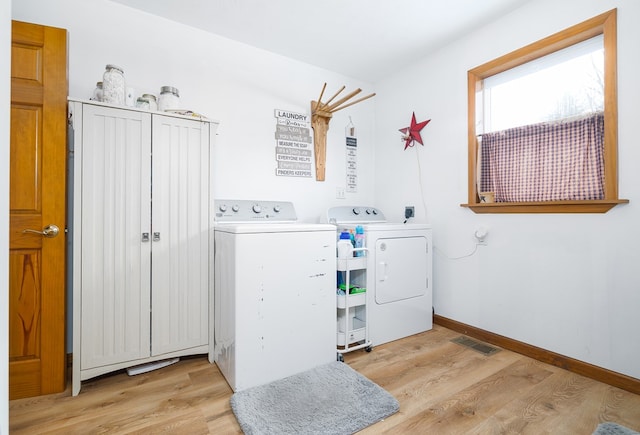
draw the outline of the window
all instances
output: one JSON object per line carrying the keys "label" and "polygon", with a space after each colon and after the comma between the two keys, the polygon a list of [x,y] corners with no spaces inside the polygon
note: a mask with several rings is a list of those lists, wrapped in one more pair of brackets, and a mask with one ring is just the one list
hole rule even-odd
{"label": "window", "polygon": [[[511,69],[484,79],[482,87],[476,98],[476,130],[478,134],[498,131],[520,126],[564,119],[596,112],[604,110],[604,40],[602,35],[597,36]],[[522,102],[527,102],[521,110],[513,110]]]}
{"label": "window", "polygon": [[[617,198],[617,105],[616,82],[616,9],[608,12],[468,71],[469,125],[469,196],[467,206],[477,213],[584,212],[605,212],[617,204],[629,202]],[[587,139],[581,140],[568,139],[578,136]]]}

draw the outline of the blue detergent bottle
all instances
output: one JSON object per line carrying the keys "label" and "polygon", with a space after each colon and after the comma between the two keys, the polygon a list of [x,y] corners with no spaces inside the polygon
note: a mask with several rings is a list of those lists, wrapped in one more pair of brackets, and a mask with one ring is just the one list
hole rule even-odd
{"label": "blue detergent bottle", "polygon": [[[359,226],[356,226],[356,231],[354,239],[355,239],[355,248],[364,248],[365,246],[365,240],[364,229],[361,225],[357,225]],[[357,256],[364,256],[364,251],[356,251],[355,254]]]}

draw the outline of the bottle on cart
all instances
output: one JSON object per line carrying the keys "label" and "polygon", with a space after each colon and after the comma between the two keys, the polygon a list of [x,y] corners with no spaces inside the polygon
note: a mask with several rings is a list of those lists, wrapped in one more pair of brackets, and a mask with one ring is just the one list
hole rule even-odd
{"label": "bottle on cart", "polygon": [[349,233],[346,231],[342,231],[339,240],[337,244],[337,248],[338,258],[343,259],[348,258],[351,254],[352,250],[352,246]]}
{"label": "bottle on cart", "polygon": [[[365,240],[364,229],[361,225],[357,225],[359,226],[356,226],[355,241],[355,248],[364,248],[365,246]],[[362,251],[356,251],[354,256],[364,256],[364,252]]]}

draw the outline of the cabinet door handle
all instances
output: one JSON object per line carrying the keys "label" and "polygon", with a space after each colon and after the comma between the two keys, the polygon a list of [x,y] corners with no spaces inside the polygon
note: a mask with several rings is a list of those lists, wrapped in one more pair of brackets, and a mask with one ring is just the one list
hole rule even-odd
{"label": "cabinet door handle", "polygon": [[160,232],[154,232],[153,235],[153,241],[155,242],[160,241]]}
{"label": "cabinet door handle", "polygon": [[141,238],[142,242],[149,242],[150,238],[149,237],[149,233],[147,232],[143,232]]}

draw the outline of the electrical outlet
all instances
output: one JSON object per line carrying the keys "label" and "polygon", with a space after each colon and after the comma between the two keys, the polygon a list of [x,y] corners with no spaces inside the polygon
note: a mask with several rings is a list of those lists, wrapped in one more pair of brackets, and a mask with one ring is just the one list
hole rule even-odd
{"label": "electrical outlet", "polygon": [[405,206],[405,219],[407,219],[411,218],[415,216],[415,213],[414,206]]}
{"label": "electrical outlet", "polygon": [[345,199],[345,188],[343,187],[336,187],[336,199]]}
{"label": "electrical outlet", "polygon": [[477,244],[480,245],[486,246],[487,244],[486,238],[488,234],[488,229],[482,226],[480,226],[475,230],[474,235]]}

